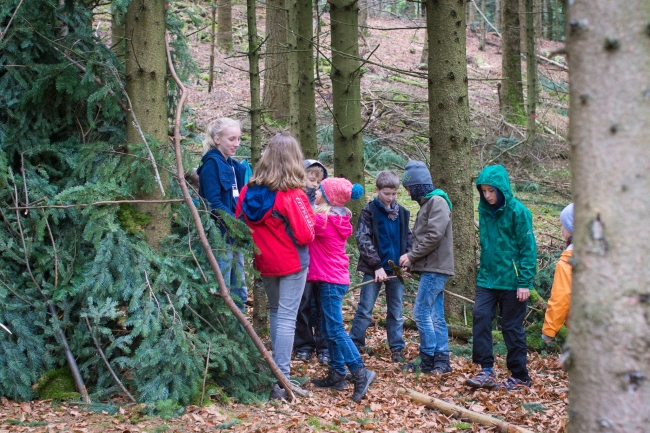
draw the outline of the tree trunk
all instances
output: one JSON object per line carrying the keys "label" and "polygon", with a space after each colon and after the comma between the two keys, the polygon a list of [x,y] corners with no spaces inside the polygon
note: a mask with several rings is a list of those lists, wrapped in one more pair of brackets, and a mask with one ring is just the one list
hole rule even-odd
{"label": "tree trunk", "polygon": [[[360,67],[358,45],[358,4],[356,0],[330,0],[332,60],[331,78],[333,94],[334,142],[334,175],[338,177],[344,177],[354,183],[364,184],[364,162],[362,134],[360,94]],[[360,212],[365,202],[363,198],[349,203],[348,207],[353,211],[353,219],[355,226]]]}
{"label": "tree trunk", "polygon": [[231,0],[217,0],[218,17],[217,28],[217,42],[220,50],[227,53],[232,52],[233,48],[232,23],[232,4]]}
{"label": "tree trunk", "polygon": [[[133,0],[128,6],[125,21],[125,33],[129,42],[126,46],[126,90],[131,101],[133,113],[143,133],[155,140],[148,143],[155,155],[155,147],[166,148],[168,144],[168,122],[167,105],[165,29],[165,8],[166,0]],[[139,204],[138,211],[151,215],[151,221],[144,229],[147,243],[156,249],[159,245],[161,240],[171,233],[170,209],[168,204]],[[142,141],[140,134],[129,118],[126,131],[128,143],[138,143]],[[163,199],[162,192],[155,186],[149,193],[143,191],[138,195],[137,199]],[[161,181],[165,187],[168,183],[167,171],[159,170]]]}
{"label": "tree trunk", "polygon": [[428,60],[429,56],[428,43],[428,33],[425,29],[424,38],[424,42],[422,51],[420,61],[419,69],[424,69],[422,70],[428,69]]}
{"label": "tree trunk", "polygon": [[263,100],[265,107],[268,111],[268,115],[275,121],[286,123],[290,121],[290,91],[288,81],[287,33],[288,17],[284,0],[268,0],[266,11],[266,44]]}
{"label": "tree trunk", "polygon": [[[264,336],[269,334],[269,312],[268,299],[262,283],[261,277],[255,277],[253,283],[253,310],[252,323],[256,334]],[[248,0],[249,2],[254,0]]]}
{"label": "tree trunk", "polygon": [[475,6],[470,2],[466,2],[468,3],[465,3],[468,10],[467,18],[468,20],[467,25],[470,26],[474,24],[476,20],[476,11]]}
{"label": "tree trunk", "polygon": [[521,68],[520,33],[519,10],[519,0],[502,0],[503,15],[502,52],[502,69],[501,110],[502,114],[509,120],[517,122],[521,122],[525,112],[523,105],[523,94]]}
{"label": "tree trunk", "polygon": [[482,18],[485,16],[485,2],[487,2],[487,0],[481,0],[481,12],[483,12],[483,16],[482,15],[479,19],[481,20],[480,30],[481,34],[478,44],[478,49],[482,51],[485,51],[485,19]]}
{"label": "tree trunk", "polygon": [[369,0],[359,0],[359,33],[361,37],[367,37],[369,34],[367,27],[368,12]]}
{"label": "tree trunk", "polygon": [[[464,18],[464,0],[428,0],[426,5],[427,17],[427,30],[430,41],[436,41],[435,48],[430,51],[428,68],[429,134],[431,169],[434,185],[447,192],[453,205],[452,220],[454,232],[454,242],[455,276],[451,278],[447,284],[448,290],[473,299],[476,280],[476,261],[473,199],[474,193],[472,178],[474,171],[472,164],[467,68],[466,63],[466,38]],[[451,316],[462,317],[463,311],[462,302],[447,296],[446,303],[446,310]]]}
{"label": "tree trunk", "polygon": [[210,49],[209,72],[208,93],[211,93],[213,87],[214,81],[215,52],[216,44],[216,16],[217,6],[213,0],[211,7],[211,22],[210,45]]}
{"label": "tree trunk", "polygon": [[650,29],[649,24],[650,0],[632,0],[614,3],[606,0],[576,0],[569,2],[570,30],[568,37],[569,66],[571,73],[569,126],[575,212],[573,284],[571,306],[570,352],[567,364],[570,381],[569,433],[596,432],[647,432],[649,427],[648,406],[650,399],[650,324],[649,320],[650,278],[646,259],[650,252],[650,231],[647,227],[650,204],[650,147],[647,140],[650,127],[650,94],[648,79],[650,75]]}
{"label": "tree trunk", "polygon": [[286,45],[288,64],[287,65],[287,78],[289,98],[289,112],[290,132],[292,136],[297,138],[300,134],[299,115],[300,108],[298,91],[299,73],[297,43],[297,0],[285,0],[287,17],[287,45]]}
{"label": "tree trunk", "polygon": [[563,5],[563,1],[555,0],[555,6],[556,6],[554,18],[554,25],[556,34],[555,36],[555,40],[557,41],[561,40],[560,36],[561,32],[560,19],[559,21],[560,15],[560,7],[562,6],[564,12],[566,10]]}
{"label": "tree trunk", "polygon": [[313,5],[312,0],[297,0],[297,60],[298,72],[297,93],[299,101],[299,132],[297,138],[301,146],[305,158],[315,159],[319,156],[316,134],[315,82],[314,67],[313,26]]}
{"label": "tree trunk", "polygon": [[494,25],[499,32],[503,31],[502,30],[502,13],[501,0],[495,0],[495,10],[494,21]]}
{"label": "tree trunk", "polygon": [[126,49],[125,32],[124,15],[118,11],[113,11],[111,14],[111,48],[117,57],[123,62],[125,58]]}
{"label": "tree trunk", "polygon": [[527,55],[526,57],[527,71],[527,141],[528,145],[534,145],[536,134],[536,107],[537,67],[535,44],[535,34],[534,17],[533,13],[534,9],[534,0],[525,0],[526,8],[526,35]]}
{"label": "tree trunk", "polygon": [[547,36],[546,36],[548,40],[554,40],[553,38],[554,32],[553,34],[554,16],[553,10],[554,4],[553,0],[546,0],[547,22]]}
{"label": "tree trunk", "polygon": [[249,60],[249,75],[251,99],[251,104],[249,113],[251,120],[251,162],[252,166],[256,165],[261,156],[261,152],[262,132],[261,133],[262,119],[261,115],[262,111],[260,96],[260,83],[259,64],[260,50],[257,25],[256,8],[256,0],[247,0],[247,14],[248,36],[249,50],[248,54]]}
{"label": "tree trunk", "polygon": [[534,25],[535,32],[534,37],[537,38],[543,38],[543,21],[542,19],[543,15],[542,11],[543,11],[543,0],[535,0],[533,5]]}

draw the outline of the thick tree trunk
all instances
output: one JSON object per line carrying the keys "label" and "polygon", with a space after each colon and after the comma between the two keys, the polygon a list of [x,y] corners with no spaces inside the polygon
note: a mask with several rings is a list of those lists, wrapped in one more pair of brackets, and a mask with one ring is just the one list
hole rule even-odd
{"label": "thick tree trunk", "polygon": [[529,145],[535,145],[536,129],[536,98],[537,76],[537,66],[535,44],[535,31],[533,11],[534,11],[534,0],[525,0],[526,8],[526,36],[527,54],[526,56],[527,72],[527,133],[526,138]]}
{"label": "thick tree trunk", "polygon": [[543,21],[542,19],[543,15],[542,11],[543,11],[543,0],[534,0],[533,10],[534,20],[534,27],[535,31],[534,38],[543,38]]}
{"label": "thick tree trunk", "polygon": [[[147,144],[152,148],[159,145],[163,149],[168,146],[168,123],[167,104],[165,30],[165,8],[166,0],[133,0],[128,7],[125,22],[126,37],[129,42],[126,46],[126,89],[131,101],[133,112],[143,133],[156,140]],[[151,215],[151,222],[144,229],[147,243],[156,249],[161,240],[171,233],[170,205],[150,204],[139,204],[137,210]],[[131,121],[127,121],[127,143],[138,143],[142,141],[139,133]],[[162,192],[155,186],[150,193],[142,192],[137,199],[163,199]],[[162,183],[165,187],[168,183],[167,171],[159,170]]]}
{"label": "thick tree trunk", "polygon": [[[475,289],[476,267],[474,216],[473,202],[474,190],[472,179],[474,172],[471,155],[471,143],[466,56],[466,38],[464,18],[464,0],[428,0],[426,5],[427,15],[427,30],[430,41],[436,41],[435,48],[430,51],[428,68],[429,134],[431,169],[434,185],[447,192],[453,205],[452,218],[454,239],[455,276],[451,278],[447,284],[449,290],[469,298],[473,298]],[[449,314],[457,317],[462,316],[462,301],[447,296],[446,309]]]}
{"label": "thick tree trunk", "polygon": [[502,13],[501,0],[495,0],[495,10],[494,25],[499,32],[501,32],[502,26]]}
{"label": "thick tree trunk", "polygon": [[287,52],[287,78],[289,98],[289,111],[290,131],[292,136],[297,138],[300,134],[299,115],[300,105],[298,92],[299,70],[297,44],[297,0],[285,0],[287,15],[287,44],[286,48]]}
{"label": "thick tree trunk", "polygon": [[[356,0],[331,0],[330,5],[332,58],[331,80],[333,93],[334,141],[334,176],[344,177],[354,183],[364,184],[364,162],[362,134],[360,94],[360,71],[361,65],[358,59],[358,4]],[[350,202],[348,206],[353,212],[353,219],[355,226],[359,214],[365,202],[364,198]]]}
{"label": "thick tree trunk", "polygon": [[251,104],[249,113],[251,120],[251,163],[254,167],[261,156],[261,149],[262,133],[261,129],[262,123],[262,119],[261,115],[262,111],[260,96],[260,81],[259,64],[260,50],[257,26],[256,7],[256,0],[247,0],[247,14],[248,36],[249,50],[248,54],[249,60],[249,75],[251,99]]}
{"label": "thick tree trunk", "polygon": [[570,379],[569,433],[596,432],[647,432],[650,425],[648,406],[650,399],[650,272],[646,262],[650,252],[650,231],[648,225],[650,170],[650,147],[647,142],[650,126],[650,94],[648,78],[650,74],[650,0],[631,0],[615,3],[605,0],[573,0],[569,7],[571,27],[568,37],[569,65],[571,72],[570,101],[570,135],[575,213],[573,282],[568,367]]}
{"label": "thick tree trunk", "polygon": [[471,2],[466,2],[465,4],[468,9],[467,20],[468,18],[467,25],[469,26],[473,25],[475,23],[476,19],[476,10],[474,6]]}
{"label": "thick tree trunk", "polygon": [[268,115],[274,120],[281,122],[290,122],[290,92],[288,80],[287,30],[288,24],[288,15],[284,0],[268,0],[266,11],[266,45],[263,101],[264,105],[268,111]]}
{"label": "thick tree trunk", "polygon": [[502,113],[507,119],[520,122],[525,112],[523,105],[523,93],[521,69],[520,33],[519,10],[519,0],[502,0],[503,13],[502,54],[502,70],[501,109]]}
{"label": "thick tree trunk", "polygon": [[314,159],[318,157],[318,148],[316,134],[315,84],[314,71],[313,22],[313,5],[312,0],[297,0],[297,60],[298,72],[297,93],[299,101],[299,132],[297,137],[302,149],[303,153],[306,158]]}
{"label": "thick tree trunk", "polygon": [[218,17],[217,28],[217,42],[221,51],[229,53],[233,50],[232,19],[232,4],[231,0],[217,0],[217,12]]}

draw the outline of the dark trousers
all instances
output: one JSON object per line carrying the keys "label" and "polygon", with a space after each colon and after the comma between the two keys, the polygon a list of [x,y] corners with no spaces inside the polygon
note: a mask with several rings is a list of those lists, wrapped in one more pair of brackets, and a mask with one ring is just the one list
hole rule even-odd
{"label": "dark trousers", "polygon": [[305,286],[298,311],[296,322],[294,341],[294,352],[315,352],[320,353],[327,348],[326,343],[321,337],[320,327],[321,323],[321,308],[319,290],[319,285],[307,282]]}
{"label": "dark trousers", "polygon": [[492,329],[492,322],[495,316],[497,305],[501,314],[502,333],[507,350],[506,364],[513,377],[525,381],[529,379],[526,363],[527,349],[525,330],[523,324],[527,308],[527,301],[523,302],[517,301],[517,290],[500,290],[477,287],[473,316],[473,362],[484,368],[492,368],[494,363]]}

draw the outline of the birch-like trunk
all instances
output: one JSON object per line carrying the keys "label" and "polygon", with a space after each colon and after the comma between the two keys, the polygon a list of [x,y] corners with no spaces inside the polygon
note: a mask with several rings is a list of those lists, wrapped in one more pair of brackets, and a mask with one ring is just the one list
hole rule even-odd
{"label": "birch-like trunk", "polygon": [[569,66],[571,72],[569,129],[575,206],[573,280],[570,329],[567,366],[570,379],[569,433],[618,432],[648,432],[650,428],[650,293],[650,232],[648,228],[650,203],[650,145],[650,0],[632,0],[614,2],[603,0],[574,0],[569,2],[570,32],[568,36]]}

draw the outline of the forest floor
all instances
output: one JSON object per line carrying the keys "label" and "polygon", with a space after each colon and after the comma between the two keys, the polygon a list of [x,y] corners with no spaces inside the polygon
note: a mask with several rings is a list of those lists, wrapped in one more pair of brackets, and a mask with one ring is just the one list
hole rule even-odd
{"label": "forest floor", "polygon": [[[496,429],[465,422],[429,409],[397,393],[397,387],[405,387],[537,432],[559,432],[564,430],[568,400],[568,380],[556,356],[529,352],[528,365],[532,380],[531,389],[514,392],[475,390],[464,386],[464,380],[479,371],[471,362],[471,350],[464,342],[453,342],[452,373],[441,376],[405,374],[391,361],[384,331],[375,321],[369,329],[367,344],[373,352],[363,354],[365,365],[379,374],[365,397],[357,405],[351,401],[351,386],[339,393],[307,387],[313,394],[294,403],[263,402],[251,405],[223,402],[204,407],[190,406],[178,418],[166,419],[146,415],[141,407],[116,400],[104,410],[99,406],[88,407],[77,403],[44,400],[18,403],[1,399],[0,432],[180,432],[197,431],[280,432],[357,432],[367,430],[382,432],[488,432]],[[535,187],[521,189],[520,196],[533,212],[541,250],[556,252],[562,248],[556,219],[562,203],[570,201],[570,175],[568,171],[567,120],[566,113],[568,102],[562,86],[549,90],[548,86],[542,88],[537,118],[545,128],[538,146],[521,145],[511,150],[507,149],[524,138],[524,127],[505,123],[499,112],[497,88],[501,62],[500,39],[489,32],[485,51],[478,51],[478,32],[467,31],[467,58],[469,79],[472,139],[477,166],[496,161],[507,164],[515,182]],[[372,55],[362,79],[364,119],[371,115],[367,134],[382,138],[384,144],[397,152],[416,156],[425,154],[427,144],[426,79],[407,77],[377,65],[418,72],[424,36],[424,29],[386,30],[391,28],[421,26],[423,21],[409,21],[389,18],[369,18],[370,33],[361,49],[362,56]],[[191,114],[200,132],[210,120],[224,115],[247,119],[244,110],[250,99],[246,58],[216,53],[217,75],[214,92],[208,93],[205,78],[209,63],[209,45],[203,31],[190,38],[191,51],[202,72],[189,87]],[[326,105],[332,102],[327,68],[321,62],[317,101],[319,125],[332,122]],[[302,378],[321,377],[326,370],[313,360],[308,364],[294,361],[291,373]],[[540,73],[548,83],[566,83],[568,78],[561,68],[539,62]],[[236,7],[233,12],[236,48],[245,42],[245,16],[242,8]],[[562,43],[539,40],[539,53],[560,62],[565,60],[553,53],[563,47]],[[417,331],[406,330],[407,358],[414,359],[418,354]],[[351,320],[358,298],[358,290],[344,305],[344,316]],[[507,377],[504,356],[497,355],[497,376],[502,380]],[[508,139],[506,148],[498,145],[500,137]],[[381,302],[374,319],[383,316]],[[269,136],[274,128],[267,126]]]}

